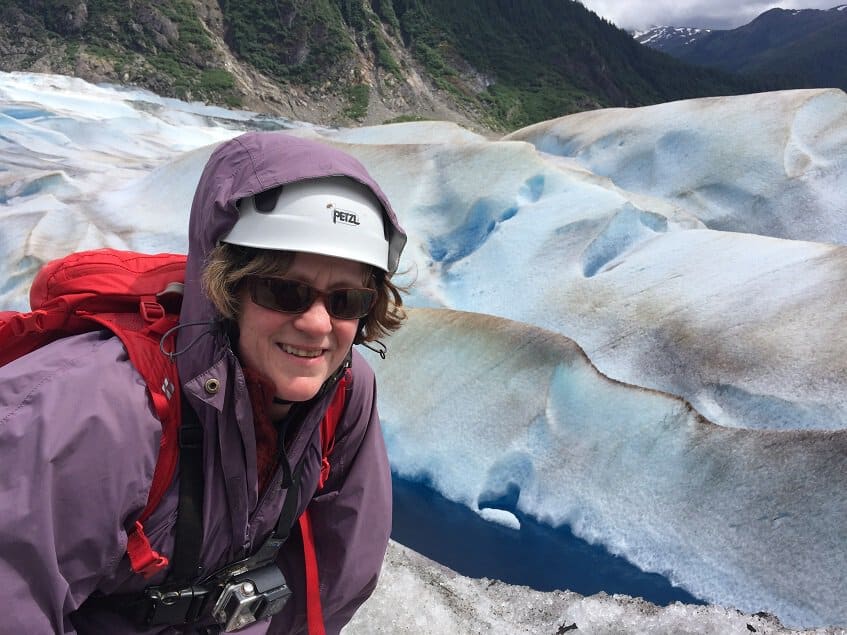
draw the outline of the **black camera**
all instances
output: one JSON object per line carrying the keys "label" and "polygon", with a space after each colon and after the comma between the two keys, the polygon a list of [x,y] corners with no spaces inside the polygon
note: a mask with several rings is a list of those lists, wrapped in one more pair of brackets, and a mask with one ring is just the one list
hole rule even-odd
{"label": "black camera", "polygon": [[146,627],[203,622],[210,617],[227,632],[235,631],[255,622],[280,612],[292,594],[283,573],[273,561],[282,541],[272,535],[254,555],[224,567],[197,583],[186,585],[164,585],[145,589],[141,599],[128,603],[126,614],[138,623]]}
{"label": "black camera", "polygon": [[279,612],[292,594],[282,573],[276,565],[272,563],[259,568],[247,571],[233,577],[226,581],[212,609],[212,616],[223,628],[224,632],[232,632],[256,621],[273,615]]}

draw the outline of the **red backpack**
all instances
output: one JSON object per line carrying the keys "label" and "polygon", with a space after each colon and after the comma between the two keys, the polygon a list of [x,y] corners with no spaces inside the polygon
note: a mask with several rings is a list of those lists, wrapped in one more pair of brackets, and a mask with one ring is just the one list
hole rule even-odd
{"label": "red backpack", "polygon": [[[154,551],[144,533],[143,524],[157,506],[174,477],[179,455],[178,441],[181,412],[179,382],[175,361],[160,348],[160,342],[169,329],[177,326],[187,256],[174,254],[150,255],[111,249],[100,249],[76,253],[48,263],[37,274],[30,291],[31,313],[0,311],[0,366],[65,336],[106,328],[116,334],[124,344],[131,362],[143,378],[162,426],[160,449],[146,506],[128,534],[127,551],[133,571],[149,578],[169,565],[168,558]],[[304,545],[307,589],[306,598],[309,633],[323,633],[316,554],[308,513],[304,511],[299,520]],[[323,486],[329,472],[328,456],[332,449],[335,431],[344,407],[348,378],[344,375],[321,423],[322,465],[319,487]]]}

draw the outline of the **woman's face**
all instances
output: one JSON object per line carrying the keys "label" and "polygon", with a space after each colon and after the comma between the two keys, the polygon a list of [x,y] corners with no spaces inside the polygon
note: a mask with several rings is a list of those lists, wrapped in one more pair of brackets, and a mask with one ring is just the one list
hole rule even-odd
{"label": "woman's face", "polygon": [[[274,384],[276,397],[292,401],[305,401],[315,396],[325,380],[339,368],[351,347],[358,327],[358,319],[347,320],[330,317],[321,296],[302,314],[289,314],[271,310],[258,305],[252,301],[249,290],[245,288],[240,293],[240,302],[238,355],[244,365],[262,374]],[[298,252],[283,277],[306,283],[323,292],[339,288],[362,287],[366,266],[358,262],[326,256]],[[284,415],[288,408],[275,405],[273,415]]]}

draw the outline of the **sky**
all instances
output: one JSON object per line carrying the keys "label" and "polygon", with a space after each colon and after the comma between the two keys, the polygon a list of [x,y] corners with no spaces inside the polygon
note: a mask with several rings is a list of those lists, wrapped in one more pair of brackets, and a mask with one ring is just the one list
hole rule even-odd
{"label": "sky", "polygon": [[[847,567],[843,530],[847,521],[847,384],[844,315],[847,262],[847,95],[836,90],[811,90],[673,102],[644,108],[591,111],[537,124],[498,140],[487,140],[448,122],[415,122],[356,129],[327,129],[297,125],[293,133],[338,144],[363,162],[396,207],[410,239],[399,268],[411,319],[389,341],[385,361],[363,349],[378,377],[382,426],[394,474],[422,483],[503,531],[528,532],[527,518],[552,527],[569,526],[576,536],[666,578],[712,605],[773,614],[791,627],[847,625],[842,576]],[[214,144],[252,126],[249,116],[55,76],[0,73],[0,219],[0,309],[24,309],[29,282],[39,263],[78,249],[108,246],[149,252],[185,250],[185,222],[195,182]],[[653,611],[622,596],[539,595],[514,586],[430,571],[393,551],[369,621],[349,633],[557,632],[575,625],[580,632],[778,632],[731,611],[718,611],[722,625],[707,624],[699,607],[675,605],[660,613],[670,623],[661,628]],[[521,623],[503,624],[504,608],[522,614]]]}
{"label": "sky", "polygon": [[582,0],[582,4],[602,17],[625,29],[643,30],[655,26],[685,26],[718,29],[731,29],[748,23],[762,13],[773,8],[794,9],[830,9],[842,3],[837,0],[786,0],[782,2],[748,1],[739,3],[735,0]]}

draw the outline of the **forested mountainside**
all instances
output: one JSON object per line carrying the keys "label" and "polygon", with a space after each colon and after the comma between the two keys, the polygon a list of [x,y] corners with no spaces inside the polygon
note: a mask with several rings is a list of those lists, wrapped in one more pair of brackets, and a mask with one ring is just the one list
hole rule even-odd
{"label": "forested mountainside", "polygon": [[420,118],[450,119],[480,130],[504,131],[572,112],[608,106],[635,106],[692,97],[768,90],[769,85],[705,68],[690,66],[636,43],[630,35],[570,0],[245,0],[0,0],[0,71],[24,70],[70,74],[92,81],[137,85],[164,95],[265,112],[330,125],[351,125]]}
{"label": "forested mountainside", "polygon": [[765,12],[749,23],[732,30],[695,31],[691,29],[661,27],[639,35],[637,40],[688,63],[710,67],[738,74],[766,78],[775,85],[788,88],[825,88],[836,87],[847,91],[847,4],[827,10],[806,9],[800,10],[773,9]]}

